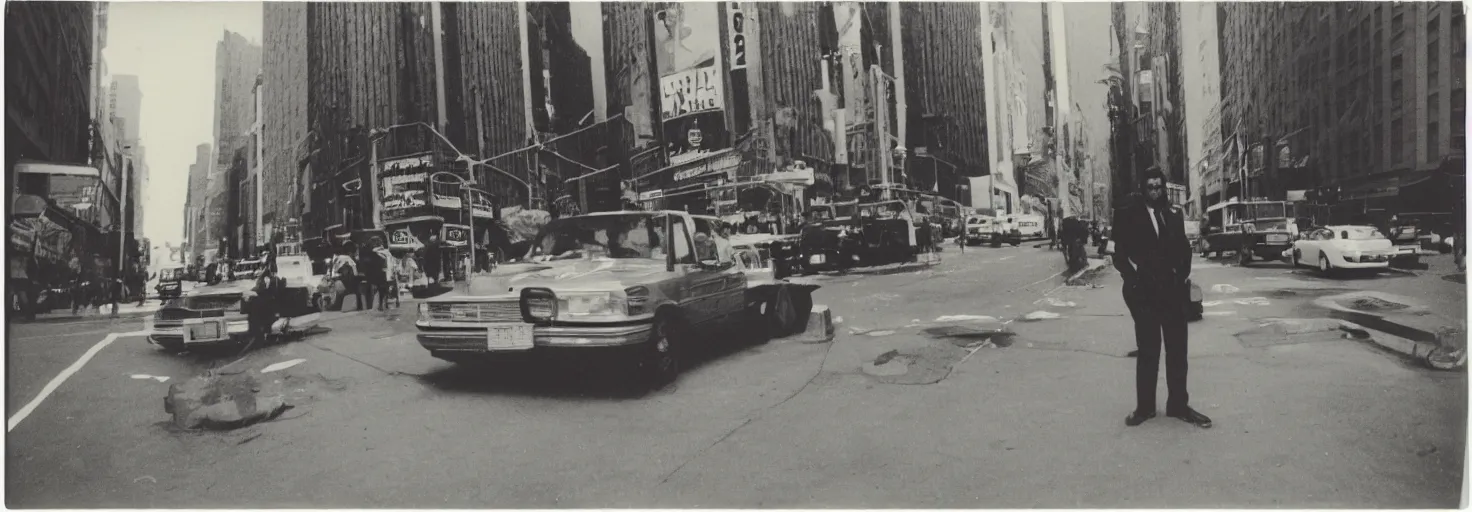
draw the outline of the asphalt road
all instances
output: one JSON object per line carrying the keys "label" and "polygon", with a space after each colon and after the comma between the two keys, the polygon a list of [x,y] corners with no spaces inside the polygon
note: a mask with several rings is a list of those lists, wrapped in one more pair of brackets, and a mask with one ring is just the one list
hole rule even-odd
{"label": "asphalt road", "polygon": [[[296,357],[307,361],[277,374],[295,407],[278,420],[227,433],[174,432],[161,403],[169,385],[235,358],[158,353],[140,337],[117,337],[38,405],[7,437],[7,505],[14,507],[874,507],[1451,507],[1460,497],[1467,399],[1465,374],[1425,371],[1363,341],[1321,336],[1273,338],[1246,334],[1268,318],[1307,314],[1303,303],[1328,289],[1450,283],[1436,274],[1327,281],[1274,263],[1249,270],[1199,261],[1194,276],[1205,288],[1232,283],[1235,293],[1208,292],[1212,315],[1192,326],[1192,404],[1217,422],[1207,431],[1164,417],[1127,429],[1122,420],[1133,404],[1130,322],[1119,299],[1117,277],[1106,271],[1088,287],[1063,287],[1061,254],[1025,247],[947,249],[940,264],[825,278],[816,298],[842,320],[834,343],[725,344],[715,348],[670,389],[634,399],[611,389],[606,376],[542,367],[464,369],[434,360],[412,340],[412,314],[353,313],[327,321],[332,331],[295,343],[254,351],[237,365],[251,370]],[[142,323],[12,326],[8,417],[110,332],[134,332]]]}

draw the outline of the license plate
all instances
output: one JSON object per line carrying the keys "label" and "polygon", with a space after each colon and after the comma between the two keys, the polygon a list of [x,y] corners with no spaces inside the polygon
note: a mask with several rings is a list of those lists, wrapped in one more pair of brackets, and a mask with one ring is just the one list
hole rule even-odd
{"label": "license plate", "polygon": [[809,261],[812,264],[821,264],[825,263],[826,259],[824,255],[811,255]]}
{"label": "license plate", "polygon": [[208,322],[200,321],[187,323],[182,329],[185,343],[205,342],[216,341],[222,338],[223,326],[222,322]]}
{"label": "license plate", "polygon": [[533,325],[524,323],[508,323],[491,325],[487,327],[487,350],[524,350],[534,348],[534,334]]}
{"label": "license plate", "polygon": [[1268,242],[1284,242],[1288,241],[1288,235],[1268,235],[1266,238]]}

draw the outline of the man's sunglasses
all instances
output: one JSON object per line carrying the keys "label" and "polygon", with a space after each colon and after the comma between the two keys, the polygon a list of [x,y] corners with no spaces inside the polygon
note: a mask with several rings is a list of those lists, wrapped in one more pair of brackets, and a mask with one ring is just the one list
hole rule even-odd
{"label": "man's sunglasses", "polygon": [[1166,187],[1162,184],[1148,184],[1144,187],[1148,190],[1162,190]]}

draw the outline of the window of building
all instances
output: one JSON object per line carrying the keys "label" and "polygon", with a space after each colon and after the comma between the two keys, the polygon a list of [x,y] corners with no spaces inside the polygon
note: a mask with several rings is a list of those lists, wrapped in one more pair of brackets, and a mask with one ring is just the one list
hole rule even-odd
{"label": "window of building", "polygon": [[1391,90],[1391,106],[1392,110],[1400,108],[1400,103],[1404,98],[1404,92],[1403,81],[1398,77],[1392,81]]}
{"label": "window of building", "polygon": [[1427,111],[1429,116],[1438,116],[1439,98],[1439,93],[1432,93],[1427,97],[1426,104]]}
{"label": "window of building", "polygon": [[1371,141],[1372,157],[1371,161],[1372,165],[1381,165],[1383,162],[1384,135],[1383,124],[1378,123],[1374,126],[1373,133],[1373,137]]}
{"label": "window of building", "polygon": [[1438,123],[1434,122],[1429,122],[1426,127],[1427,133],[1427,150],[1428,160],[1434,161],[1440,159],[1440,136]]}
{"label": "window of building", "polygon": [[1392,167],[1402,161],[1404,157],[1404,142],[1406,138],[1403,121],[1400,119],[1394,119],[1391,125],[1391,144],[1390,155]]}
{"label": "window of building", "polygon": [[1428,35],[1428,39],[1433,39],[1436,37],[1439,30],[1439,22],[1440,20],[1439,16],[1432,16],[1428,22],[1426,27],[1426,31]]}

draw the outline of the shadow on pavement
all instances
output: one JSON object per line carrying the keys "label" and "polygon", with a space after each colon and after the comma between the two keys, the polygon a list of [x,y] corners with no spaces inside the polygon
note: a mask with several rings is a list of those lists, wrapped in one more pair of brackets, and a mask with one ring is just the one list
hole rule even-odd
{"label": "shadow on pavement", "polygon": [[[585,398],[605,400],[637,399],[671,392],[679,386],[679,380],[662,389],[647,392],[637,384],[634,369],[627,359],[591,357],[585,355],[562,358],[537,354],[524,359],[513,360],[462,362],[418,377],[426,384],[443,391],[483,394],[505,394],[549,398]],[[695,346],[683,361],[682,379],[705,366],[748,350],[761,350],[761,345],[748,339],[730,338]]]}

